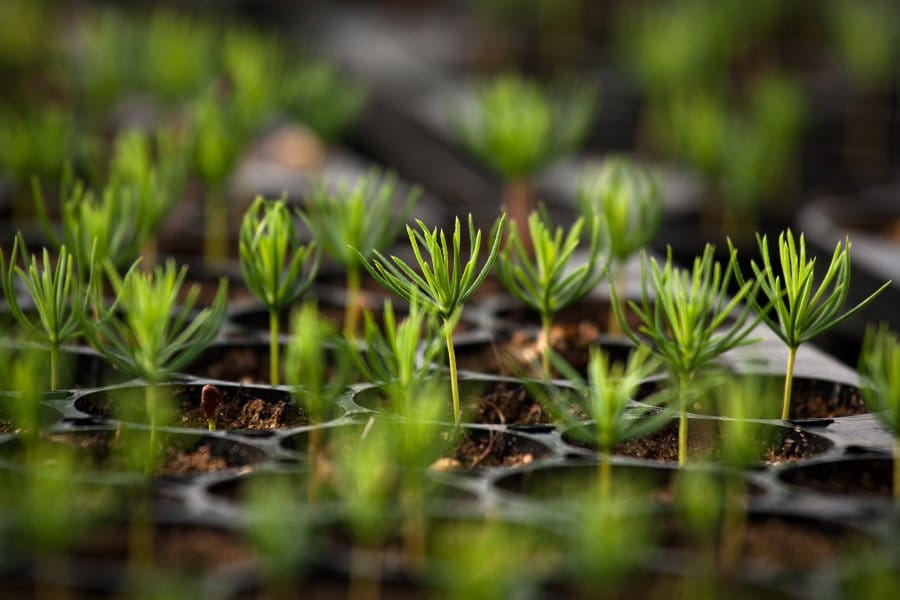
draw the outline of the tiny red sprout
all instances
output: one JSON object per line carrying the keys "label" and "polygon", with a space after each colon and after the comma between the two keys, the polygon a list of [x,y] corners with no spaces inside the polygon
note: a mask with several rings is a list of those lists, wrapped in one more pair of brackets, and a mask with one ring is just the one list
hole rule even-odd
{"label": "tiny red sprout", "polygon": [[217,387],[211,384],[207,384],[202,387],[200,405],[208,420],[209,430],[215,430],[215,418],[217,409],[221,402],[222,398],[221,393]]}

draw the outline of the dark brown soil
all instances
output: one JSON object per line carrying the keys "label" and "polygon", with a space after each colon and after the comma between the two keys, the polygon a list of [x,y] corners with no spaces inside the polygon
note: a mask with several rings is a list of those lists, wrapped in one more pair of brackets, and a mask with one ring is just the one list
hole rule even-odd
{"label": "dark brown soil", "polygon": [[[224,386],[220,388],[223,398],[216,415],[216,425],[217,429],[258,430],[267,430],[307,425],[308,421],[306,416],[291,397],[278,400],[265,400],[256,396],[245,388],[230,388]],[[175,424],[184,427],[207,428],[207,419],[199,404],[200,385],[177,388],[174,395],[179,404],[180,410]]]}
{"label": "dark brown soil", "polygon": [[[270,380],[270,359],[268,346],[262,343],[257,345],[247,345],[235,344],[222,347],[214,346],[210,348],[183,371],[197,377],[229,381],[244,384],[268,384]],[[280,368],[280,380],[284,381],[284,371]]]}
{"label": "dark brown soil", "polygon": [[14,433],[17,429],[14,423],[10,419],[6,418],[0,417],[0,433]]}
{"label": "dark brown soil", "polygon": [[[554,317],[554,322],[562,327],[589,332],[619,334],[618,323],[614,326],[614,331],[609,331],[610,316],[613,311],[611,301],[606,298],[588,298],[560,310]],[[516,330],[524,324],[535,326],[540,326],[540,318],[536,313],[524,307],[502,310],[498,317]],[[636,330],[640,323],[639,318],[627,307],[625,312],[626,320],[631,328]]]}
{"label": "dark brown soil", "polygon": [[[542,403],[523,384],[508,382],[488,382],[481,386],[472,387],[471,384],[461,384],[461,405],[462,417],[465,422],[484,424],[529,425],[551,424],[560,422],[558,408],[552,405],[552,399]],[[582,408],[571,402],[565,409],[570,412],[570,416],[583,420],[587,418]]]}
{"label": "dark brown soil", "polygon": [[[761,463],[774,464],[802,460],[816,455],[830,448],[831,444],[807,433],[797,427],[783,431],[768,427],[760,430],[760,438],[757,443]],[[678,462],[678,423],[674,421],[651,435],[617,445],[614,451],[615,455],[667,462]],[[689,422],[688,455],[691,459],[712,458],[718,442],[717,422],[708,420],[701,421],[693,420]],[[565,440],[574,445],[596,450],[596,445],[578,439],[569,435],[564,435]]]}
{"label": "dark brown soil", "polygon": [[821,568],[845,554],[853,548],[858,548],[866,543],[861,537],[831,530],[818,523],[774,518],[752,520],[748,525],[742,547],[743,560],[752,561],[766,570],[775,572],[794,571],[810,571]]}
{"label": "dark brown soil", "polygon": [[[478,373],[508,376],[522,376],[539,378],[543,376],[542,361],[543,343],[538,340],[536,332],[514,331],[508,339],[491,343],[487,342],[469,346],[463,345],[457,346],[457,363],[460,369]],[[551,343],[553,350],[568,362],[576,371],[585,376],[591,347],[601,347],[613,361],[626,361],[631,347],[625,342],[613,344],[601,341],[599,331],[593,326],[584,322],[579,324],[555,325],[551,333]],[[555,376],[560,375],[554,371]]]}
{"label": "dark brown soil", "polygon": [[435,470],[442,470],[473,469],[481,467],[517,467],[530,464],[543,455],[547,453],[547,449],[534,443],[530,443],[519,437],[496,431],[482,431],[477,432],[467,431],[454,449],[453,458],[449,459],[439,459],[431,468]]}
{"label": "dark brown soil", "polygon": [[888,497],[893,494],[893,461],[888,458],[872,458],[829,462],[800,467],[781,473],[780,478],[787,483],[821,492],[836,494],[872,495]]}
{"label": "dark brown soil", "polygon": [[[265,456],[260,452],[232,441],[222,441],[219,448],[210,440],[191,438],[184,440],[185,444],[170,441],[165,443],[158,463],[154,471],[155,476],[170,476],[175,477],[220,471],[229,467],[240,466],[258,462]],[[66,445],[78,453],[79,457],[87,461],[91,467],[99,469],[110,469],[112,461],[125,455],[125,446],[136,441],[126,439],[116,432],[106,431],[63,433],[49,435],[48,439],[56,443]]]}
{"label": "dark brown soil", "polygon": [[[201,574],[215,568],[251,561],[256,554],[249,545],[236,536],[225,531],[192,526],[158,526],[152,532],[154,548],[154,567],[170,571]],[[78,557],[118,561],[126,561],[129,554],[129,532],[127,526],[117,525],[96,531],[91,534],[83,547],[76,549],[75,553]]]}
{"label": "dark brown soil", "polygon": [[790,411],[790,418],[794,419],[817,418],[834,418],[865,414],[869,412],[858,389],[852,386],[821,380],[797,378],[793,384]]}

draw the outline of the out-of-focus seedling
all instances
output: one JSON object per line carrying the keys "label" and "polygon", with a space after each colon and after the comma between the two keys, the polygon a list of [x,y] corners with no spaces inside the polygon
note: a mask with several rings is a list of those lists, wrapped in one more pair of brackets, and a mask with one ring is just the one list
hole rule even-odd
{"label": "out-of-focus seedling", "polygon": [[861,389],[866,403],[872,411],[878,415],[894,435],[893,469],[893,491],[895,500],[900,501],[900,338],[884,326],[877,329],[870,327],[866,334],[860,358],[860,372],[864,377]]}
{"label": "out-of-focus seedling", "polygon": [[[624,289],[625,263],[638,251],[647,246],[656,234],[662,218],[662,197],[656,177],[648,170],[635,164],[626,157],[609,158],[595,171],[583,174],[577,191],[577,201],[583,216],[602,215],[608,228],[611,257],[609,275],[620,291]],[[620,333],[614,311],[610,311],[608,329],[612,333]]]}
{"label": "out-of-focus seedling", "polygon": [[400,213],[395,213],[393,206],[396,177],[392,174],[382,175],[377,171],[372,171],[364,177],[360,178],[350,187],[339,185],[334,191],[321,182],[313,191],[300,214],[325,253],[340,263],[346,270],[347,305],[344,317],[344,335],[349,341],[357,336],[359,314],[363,306],[360,277],[364,262],[369,259],[375,251],[381,252],[386,250],[402,230],[420,195],[420,188],[412,188]]}
{"label": "out-of-focus seedling", "polygon": [[[31,337],[47,345],[50,350],[50,389],[55,390],[59,382],[58,367],[60,346],[78,337],[82,331],[82,323],[87,312],[92,273],[83,286],[76,275],[73,258],[64,245],[60,248],[54,268],[51,263],[47,249],[43,249],[41,262],[35,256],[27,257],[24,239],[20,233],[16,238],[7,265],[2,250],[0,250],[0,270],[4,295],[10,310],[18,323]],[[33,303],[37,318],[27,315],[21,308],[16,294],[15,283],[16,277],[24,284]],[[26,268],[16,265],[20,257]]]}

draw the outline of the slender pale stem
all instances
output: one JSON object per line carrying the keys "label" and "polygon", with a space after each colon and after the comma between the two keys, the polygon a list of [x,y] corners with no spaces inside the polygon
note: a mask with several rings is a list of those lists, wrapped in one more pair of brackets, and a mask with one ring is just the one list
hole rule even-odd
{"label": "slender pale stem", "polygon": [[543,373],[547,380],[551,378],[550,358],[551,346],[551,338],[552,320],[550,314],[543,314],[541,320],[542,324],[541,333],[541,348]]}
{"label": "slender pale stem", "polygon": [[211,185],[207,187],[205,199],[205,213],[204,217],[205,225],[204,254],[206,261],[210,263],[223,262],[227,256],[228,226],[228,211],[224,191],[221,185]]}
{"label": "slender pale stem", "polygon": [[50,346],[50,390],[55,391],[58,386],[58,371],[59,345],[53,342]]}
{"label": "slender pale stem", "polygon": [[[611,266],[616,291],[623,304],[623,310],[625,306],[625,280],[626,271],[624,263],[616,262]],[[608,317],[607,332],[613,335],[621,335],[623,332],[618,320],[615,310],[610,306]]]}
{"label": "slender pale stem", "polygon": [[308,476],[307,499],[307,504],[312,505],[317,504],[318,498],[318,491],[321,466],[319,456],[321,449],[321,434],[322,432],[320,428],[309,429],[307,443]]}
{"label": "slender pale stem", "polygon": [[347,271],[347,305],[345,310],[344,323],[344,337],[348,340],[353,340],[356,336],[361,305],[360,298],[360,289],[361,285],[359,268],[355,266],[350,266]]}
{"label": "slender pale stem", "polygon": [[279,385],[280,358],[279,357],[279,317],[277,309],[270,309],[269,315],[270,333],[270,383],[274,386]]}
{"label": "slender pale stem", "polygon": [[612,487],[612,469],[610,453],[607,451],[601,451],[599,463],[599,489],[601,502],[609,499]]}
{"label": "slender pale stem", "polygon": [[787,420],[790,415],[790,407],[792,392],[793,377],[797,347],[792,347],[788,349],[788,357],[786,374],[785,378],[782,414],[781,416],[782,420]]}
{"label": "slender pale stem", "polygon": [[895,437],[893,448],[893,493],[895,501],[900,502],[900,438]]}
{"label": "slender pale stem", "polygon": [[148,453],[145,465],[145,474],[149,476],[153,473],[156,455],[157,431],[158,400],[157,387],[153,383],[146,386],[145,399],[146,410],[150,420],[149,442]]}
{"label": "slender pale stem", "polygon": [[688,443],[688,431],[687,404],[685,391],[690,377],[679,375],[678,380],[679,423],[678,432],[678,465],[683,466],[687,463]]}
{"label": "slender pale stem", "polygon": [[450,373],[451,387],[452,405],[455,425],[460,423],[460,403],[457,374],[457,368],[454,344],[453,345],[452,329],[449,324],[448,320],[444,319],[444,323],[445,335],[447,348]]}

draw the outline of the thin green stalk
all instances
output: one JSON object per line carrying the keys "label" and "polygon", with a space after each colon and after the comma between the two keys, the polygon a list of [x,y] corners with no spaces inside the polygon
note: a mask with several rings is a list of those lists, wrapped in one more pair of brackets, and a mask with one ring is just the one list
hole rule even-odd
{"label": "thin green stalk", "polygon": [[145,466],[145,475],[152,476],[155,464],[157,428],[158,398],[156,385],[151,384],[146,387],[145,394],[145,403],[150,422],[149,441],[149,446],[147,458]]}
{"label": "thin green stalk", "polygon": [[687,461],[688,424],[687,415],[687,406],[685,392],[689,378],[684,376],[678,376],[678,383],[679,420],[678,437],[678,464],[680,467],[685,465]]}
{"label": "thin green stalk", "polygon": [[452,334],[452,328],[449,323],[449,320],[445,319],[444,322],[445,336],[448,354],[448,359],[450,371],[451,387],[452,405],[455,425],[459,425],[460,421],[460,402],[457,375],[457,368],[454,344]]}
{"label": "thin green stalk", "polygon": [[726,502],[724,507],[725,511],[722,534],[722,565],[726,573],[731,574],[737,566],[739,561],[744,538],[746,534],[747,517],[744,502],[747,491],[746,481],[742,478],[737,478],[726,483]]}
{"label": "thin green stalk", "polygon": [[785,380],[782,412],[781,416],[782,420],[788,420],[790,413],[790,407],[792,392],[793,375],[794,371],[797,347],[789,347],[788,352],[788,359]]}
{"label": "thin green stalk", "polygon": [[270,331],[270,379],[271,385],[275,386],[279,385],[279,368],[280,364],[279,353],[279,318],[277,309],[270,309],[269,313]]}
{"label": "thin green stalk", "polygon": [[228,221],[228,214],[223,188],[218,185],[211,185],[207,187],[205,198],[205,211],[204,220],[205,224],[204,257],[209,262],[223,262],[227,257]]}
{"label": "thin green stalk", "polygon": [[345,310],[344,323],[344,337],[348,340],[353,340],[356,336],[361,305],[360,298],[360,291],[361,285],[359,268],[355,266],[349,266],[347,272],[347,305]]}
{"label": "thin green stalk", "polygon": [[552,314],[543,314],[541,318],[542,327],[541,328],[541,336],[540,345],[542,352],[542,359],[543,373],[547,379],[551,378],[550,356],[552,349],[551,340],[552,318]]}
{"label": "thin green stalk", "polygon": [[59,348],[59,344],[50,344],[50,390],[55,391],[58,386],[58,368]]}
{"label": "thin green stalk", "polygon": [[599,489],[601,502],[609,500],[612,487],[612,466],[609,452],[600,452],[599,471]]}
{"label": "thin green stalk", "polygon": [[[626,280],[626,269],[624,263],[614,263],[610,268],[613,274],[612,277],[616,289],[621,290],[624,295]],[[614,335],[622,335],[622,330],[615,312],[611,307],[608,316],[607,333]]]}
{"label": "thin green stalk", "polygon": [[900,438],[895,436],[893,448],[893,493],[895,502],[900,502]]}

